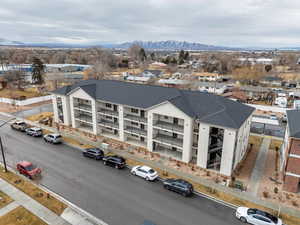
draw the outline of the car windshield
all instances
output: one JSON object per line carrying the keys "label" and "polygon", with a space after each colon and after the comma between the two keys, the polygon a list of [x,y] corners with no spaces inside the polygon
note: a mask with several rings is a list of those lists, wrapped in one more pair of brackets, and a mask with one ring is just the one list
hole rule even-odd
{"label": "car windshield", "polygon": [[148,172],[152,174],[153,173],[154,173],[156,172],[152,169],[151,168]]}
{"label": "car windshield", "polygon": [[35,168],[37,168],[32,165],[28,165],[28,166],[24,168],[28,171],[31,171],[35,169]]}
{"label": "car windshield", "polygon": [[62,136],[61,135],[57,135],[56,138],[61,138]]}

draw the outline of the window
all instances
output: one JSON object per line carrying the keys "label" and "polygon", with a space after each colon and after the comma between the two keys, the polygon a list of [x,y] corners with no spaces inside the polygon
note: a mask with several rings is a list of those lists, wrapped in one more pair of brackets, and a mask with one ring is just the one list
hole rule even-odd
{"label": "window", "polygon": [[139,110],[134,108],[131,108],[131,112],[137,114],[138,114]]}
{"label": "window", "polygon": [[135,122],[131,122],[131,125],[136,126],[140,125],[139,124]]}
{"label": "window", "polygon": [[169,119],[169,117],[168,116],[164,116],[164,119]]}
{"label": "window", "polygon": [[106,108],[111,108],[112,106],[112,104],[108,103],[105,104]]}
{"label": "window", "polygon": [[112,120],[113,118],[110,116],[105,116],[106,119]]}

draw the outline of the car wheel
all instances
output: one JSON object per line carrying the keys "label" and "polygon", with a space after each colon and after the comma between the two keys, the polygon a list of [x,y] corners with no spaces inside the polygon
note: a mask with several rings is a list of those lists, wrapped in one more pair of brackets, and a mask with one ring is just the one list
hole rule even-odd
{"label": "car wheel", "polygon": [[103,161],[104,165],[107,165],[107,162],[105,161]]}
{"label": "car wheel", "polygon": [[185,197],[187,197],[188,194],[185,192],[184,192],[181,194]]}
{"label": "car wheel", "polygon": [[247,223],[247,219],[244,217],[240,217],[240,219],[243,223]]}
{"label": "car wheel", "polygon": [[116,167],[114,168],[119,169],[119,166],[117,165],[114,166]]}
{"label": "car wheel", "polygon": [[147,180],[145,181],[150,181],[150,178],[148,177],[144,178]]}
{"label": "car wheel", "polygon": [[134,175],[136,175],[136,172],[134,171],[131,173]]}
{"label": "car wheel", "polygon": [[170,190],[169,186],[168,185],[164,185],[164,188],[168,190]]}

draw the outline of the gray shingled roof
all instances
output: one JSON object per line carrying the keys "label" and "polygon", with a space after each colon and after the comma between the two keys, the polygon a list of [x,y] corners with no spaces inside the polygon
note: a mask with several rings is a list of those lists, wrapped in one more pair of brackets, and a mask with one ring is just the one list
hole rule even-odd
{"label": "gray shingled roof", "polygon": [[199,119],[202,122],[230,128],[238,129],[255,109],[245,105],[225,98],[221,96],[195,91],[180,90],[175,88],[170,88],[157,86],[137,84],[119,81],[105,80],[86,80],[76,83],[76,84],[58,89],[53,92],[55,94],[66,95],[76,88],[80,87],[92,97],[104,101],[146,109],[163,102],[168,101],[177,107],[182,111],[191,117]]}
{"label": "gray shingled roof", "polygon": [[289,131],[289,136],[292,137],[296,138],[300,138],[300,110],[287,110],[287,116]]}

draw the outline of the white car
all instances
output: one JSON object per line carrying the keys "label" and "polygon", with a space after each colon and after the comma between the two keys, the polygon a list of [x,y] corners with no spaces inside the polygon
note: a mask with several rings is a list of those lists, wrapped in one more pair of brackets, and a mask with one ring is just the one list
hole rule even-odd
{"label": "white car", "polygon": [[257,209],[244,207],[238,207],[236,211],[236,217],[243,222],[246,223],[257,225],[283,225],[282,220],[268,213]]}
{"label": "white car", "polygon": [[47,142],[55,144],[59,144],[62,143],[62,136],[60,134],[52,133],[50,134],[48,134],[44,135],[44,140]]}
{"label": "white car", "polygon": [[154,170],[151,168],[147,166],[136,166],[132,168],[131,171],[132,174],[143,178],[148,181],[152,181],[156,179],[158,177],[158,173]]}

